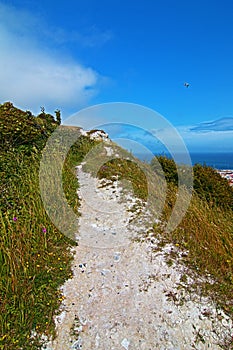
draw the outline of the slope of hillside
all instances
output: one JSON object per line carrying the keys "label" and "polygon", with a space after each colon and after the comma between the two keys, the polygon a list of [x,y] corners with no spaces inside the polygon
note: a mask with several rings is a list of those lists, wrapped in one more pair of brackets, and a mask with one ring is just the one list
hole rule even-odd
{"label": "slope of hillside", "polygon": [[[89,349],[185,349],[229,349],[232,333],[232,320],[209,298],[202,295],[201,290],[195,291],[192,286],[200,279],[200,275],[194,273],[183,262],[182,256],[188,256],[190,251],[180,249],[177,245],[170,243],[159,246],[160,241],[155,238],[152,219],[153,217],[143,201],[136,197],[131,191],[124,192],[124,186],[120,180],[98,179],[83,171],[87,163],[78,166],[78,177],[80,186],[79,195],[81,202],[78,240],[79,244],[74,251],[74,260],[72,265],[73,277],[66,282],[62,288],[64,298],[59,313],[55,318],[57,335],[54,340],[43,347],[48,350]],[[205,280],[213,282],[210,277]],[[136,203],[137,209],[132,211]]]}
{"label": "slope of hillside", "polygon": [[[79,245],[59,231],[46,213],[41,197],[39,182],[39,173],[41,153],[49,137],[59,124],[59,119],[43,112],[37,117],[16,108],[10,103],[0,104],[1,166],[1,218],[2,234],[0,240],[1,251],[0,260],[1,271],[0,304],[1,331],[0,349],[40,349],[45,338],[55,336],[55,321],[61,325],[63,319],[55,316],[60,304],[64,311],[63,316],[70,314],[68,321],[69,327],[63,329],[63,336],[59,335],[53,346],[59,346],[70,337],[74,348],[80,348],[80,336],[85,346],[94,340],[100,349],[105,347],[103,328],[109,336],[108,347],[145,349],[160,347],[152,339],[170,349],[175,349],[181,338],[184,345],[189,342],[197,349],[209,348],[208,343],[218,348],[231,349],[231,332],[233,270],[232,240],[233,232],[232,192],[210,170],[202,167],[196,169],[194,181],[196,188],[193,194],[189,209],[177,229],[169,233],[165,229],[177,198],[177,183],[173,180],[174,170],[171,164],[167,168],[170,178],[152,171],[150,165],[144,165],[112,143],[105,143],[90,139],[91,133],[82,135],[71,148],[65,159],[62,174],[63,187],[68,206],[74,209],[80,224],[77,228],[80,236]],[[102,313],[113,305],[119,322],[111,315],[105,319]],[[98,211],[98,216],[94,215],[85,200],[86,192]],[[83,163],[79,173],[80,191],[77,197],[78,184],[75,167],[88,158],[89,162]],[[47,193],[56,193],[55,173],[51,173],[51,183]],[[140,327],[144,333],[136,336],[135,319],[140,315]],[[117,212],[108,216],[108,212],[101,215],[101,207]],[[105,242],[105,249],[96,246],[96,242]],[[227,205],[223,205],[223,193],[227,193]],[[76,129],[65,129],[67,133],[80,132]],[[109,237],[108,232],[114,245],[109,247]],[[127,321],[127,313],[131,311],[131,319]],[[171,313],[177,321],[176,326],[171,318]],[[93,325],[98,322],[100,331]],[[74,281],[74,288],[67,292]],[[72,327],[73,337],[68,330]],[[130,332],[124,335],[125,328]],[[95,280],[96,286],[90,284]],[[59,290],[67,279],[67,283]],[[160,331],[155,330],[155,324]]]}

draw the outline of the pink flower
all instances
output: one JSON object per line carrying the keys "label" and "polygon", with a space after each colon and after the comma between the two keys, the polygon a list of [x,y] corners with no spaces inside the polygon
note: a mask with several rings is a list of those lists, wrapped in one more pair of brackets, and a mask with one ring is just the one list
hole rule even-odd
{"label": "pink flower", "polygon": [[13,221],[17,221],[19,219],[17,217],[13,217]]}
{"label": "pink flower", "polygon": [[44,233],[48,232],[47,231],[46,228],[43,228],[42,231]]}

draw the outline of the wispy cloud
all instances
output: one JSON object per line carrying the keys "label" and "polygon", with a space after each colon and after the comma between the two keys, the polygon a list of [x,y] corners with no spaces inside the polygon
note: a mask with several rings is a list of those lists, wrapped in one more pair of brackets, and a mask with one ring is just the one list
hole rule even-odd
{"label": "wispy cloud", "polygon": [[213,121],[202,123],[201,123],[198,125],[193,127],[192,126],[190,130],[195,132],[199,132],[222,131],[233,131],[233,117],[224,117]]}
{"label": "wispy cloud", "polygon": [[[39,18],[35,18],[29,13],[17,10],[12,7],[0,4],[0,45],[1,49],[0,60],[0,102],[11,101],[18,106],[22,108],[30,109],[35,113],[37,113],[41,105],[50,110],[67,107],[72,108],[79,108],[84,106],[98,91],[101,76],[94,70],[90,67],[86,67],[75,60],[64,56],[59,50],[52,51],[47,42],[46,34],[49,30],[45,25],[41,25]],[[93,36],[92,42],[96,41]]]}
{"label": "wispy cloud", "polygon": [[198,125],[194,126],[187,126],[179,127],[178,130],[183,139],[187,146],[190,152],[215,152],[213,153],[222,152],[233,152],[233,118],[222,118],[218,120],[202,123]]}
{"label": "wispy cloud", "polygon": [[[142,151],[145,152],[145,148],[152,152],[162,153],[165,152],[166,148],[159,140],[154,134],[146,130],[136,126],[127,124],[108,124],[110,125],[105,125],[104,128],[109,135],[111,139],[117,142],[119,140],[117,139],[122,139],[130,141],[133,141],[139,145],[143,145]],[[129,148],[131,148],[131,144],[129,142]],[[138,153],[140,153],[139,149],[138,148]]]}
{"label": "wispy cloud", "polygon": [[[177,153],[184,152],[184,148],[180,148],[180,140],[182,140],[190,153],[198,153],[205,152],[203,153],[229,152],[233,152],[233,130],[226,129],[222,130],[215,130],[211,129],[201,132],[197,129],[193,130],[195,126],[187,126],[177,127],[175,133],[173,128],[168,127],[153,129],[149,132],[140,128],[130,125],[123,125],[110,125],[108,129],[105,125],[106,131],[110,134],[111,138],[116,139],[121,138],[134,141],[142,145],[151,151],[157,154],[168,153],[168,146],[172,152],[173,151]],[[229,126],[226,122],[225,127]]]}

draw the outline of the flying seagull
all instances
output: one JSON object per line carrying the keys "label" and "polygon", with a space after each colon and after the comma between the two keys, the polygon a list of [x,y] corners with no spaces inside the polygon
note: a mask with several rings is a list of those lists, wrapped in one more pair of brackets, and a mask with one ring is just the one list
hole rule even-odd
{"label": "flying seagull", "polygon": [[190,85],[188,82],[185,82],[184,85],[187,89]]}

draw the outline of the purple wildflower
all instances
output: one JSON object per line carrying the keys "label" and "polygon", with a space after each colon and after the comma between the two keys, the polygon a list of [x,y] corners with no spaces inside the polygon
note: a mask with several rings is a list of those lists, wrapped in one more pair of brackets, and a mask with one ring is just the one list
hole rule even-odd
{"label": "purple wildflower", "polygon": [[105,165],[104,164],[101,168],[102,171],[109,169],[107,168],[109,167]]}
{"label": "purple wildflower", "polygon": [[19,219],[17,217],[13,217],[13,221],[17,221]]}
{"label": "purple wildflower", "polygon": [[47,231],[45,227],[42,229],[43,234],[44,233],[48,232]]}

